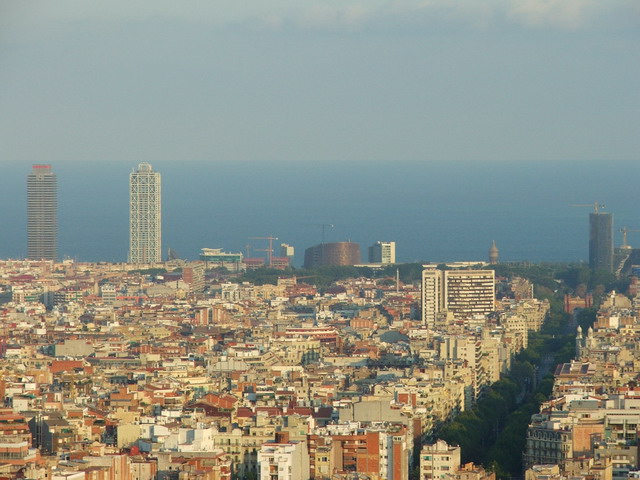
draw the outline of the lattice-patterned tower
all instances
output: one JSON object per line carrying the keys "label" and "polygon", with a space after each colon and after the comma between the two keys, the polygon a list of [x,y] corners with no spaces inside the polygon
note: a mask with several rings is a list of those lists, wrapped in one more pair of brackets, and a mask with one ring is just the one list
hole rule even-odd
{"label": "lattice-patterned tower", "polygon": [[130,174],[130,238],[129,263],[140,264],[157,263],[161,262],[161,254],[162,250],[161,239],[161,174],[153,171],[151,165],[147,163],[138,164],[138,169]]}
{"label": "lattice-patterned tower", "polygon": [[57,181],[56,176],[53,172],[50,165],[33,165],[32,171],[27,177],[27,224],[28,258],[35,260],[55,260],[57,255]]}

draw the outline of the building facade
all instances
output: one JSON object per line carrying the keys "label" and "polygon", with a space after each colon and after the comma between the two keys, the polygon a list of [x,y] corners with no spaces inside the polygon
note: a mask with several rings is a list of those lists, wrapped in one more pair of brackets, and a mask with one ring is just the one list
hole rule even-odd
{"label": "building facade", "polygon": [[437,314],[444,311],[451,312],[456,319],[462,319],[469,318],[475,315],[483,315],[495,311],[495,272],[491,270],[441,270],[433,266],[426,266],[422,275],[422,320],[425,325],[432,326],[435,322]]}
{"label": "building facade", "polygon": [[183,280],[189,287],[189,294],[198,294],[203,292],[205,288],[205,267],[203,263],[193,262],[187,266],[183,267],[183,272],[182,276]]}
{"label": "building facade", "polygon": [[224,252],[222,249],[202,248],[199,258],[200,260],[204,261],[207,268],[224,268],[231,271],[239,271],[244,268],[243,259],[245,258],[241,252],[235,253]]}
{"label": "building facade", "polygon": [[443,272],[435,268],[424,268],[422,275],[422,323],[432,328],[435,323],[436,317],[439,312],[444,309],[443,287],[444,277]]}
{"label": "building facade", "polygon": [[130,174],[130,238],[129,263],[138,264],[159,263],[162,259],[161,231],[162,227],[161,202],[161,174],[153,171],[151,165],[147,163],[138,164],[138,169]]}
{"label": "building facade", "polygon": [[458,446],[451,446],[443,440],[438,440],[433,444],[427,444],[423,446],[420,458],[420,474],[419,478],[422,480],[431,480],[444,478],[454,474],[461,464],[461,448]]}
{"label": "building facade", "polygon": [[336,242],[334,243],[322,243],[306,249],[305,253],[304,268],[311,268],[323,266],[340,266],[355,265],[360,263],[360,248],[359,244],[350,242]]}
{"label": "building facade", "polygon": [[447,310],[453,313],[456,318],[466,318],[476,315],[484,315],[495,311],[495,274],[494,270],[446,270],[444,273],[444,287],[445,303]]}
{"label": "building facade", "polygon": [[370,246],[368,250],[369,262],[372,263],[391,264],[396,263],[396,246],[395,242],[387,242],[377,241],[374,245]]}
{"label": "building facade", "polygon": [[36,260],[55,260],[57,255],[57,178],[50,165],[33,165],[32,171],[27,177],[27,218],[28,258]]}
{"label": "building facade", "polygon": [[284,243],[283,242],[280,246],[280,256],[289,258],[291,265],[293,261],[295,254],[295,247],[291,245]]}
{"label": "building facade", "polygon": [[310,478],[309,469],[309,456],[306,443],[294,442],[289,443],[267,443],[262,446],[258,454],[259,472],[259,480],[307,480]]}
{"label": "building facade", "polygon": [[613,215],[610,213],[590,213],[589,218],[590,229],[589,246],[589,264],[591,269],[596,270],[603,270],[609,272],[613,272]]}
{"label": "building facade", "polygon": [[534,465],[560,465],[568,458],[572,458],[572,430],[562,427],[559,422],[546,421],[528,426],[526,438],[526,444],[525,451],[523,455],[524,468],[530,468]]}

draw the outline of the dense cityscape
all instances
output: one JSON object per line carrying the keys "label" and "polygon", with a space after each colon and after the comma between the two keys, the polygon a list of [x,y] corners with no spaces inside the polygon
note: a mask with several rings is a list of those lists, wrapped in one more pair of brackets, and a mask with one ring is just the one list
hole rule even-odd
{"label": "dense cityscape", "polygon": [[112,0],[108,2],[12,0],[0,4],[0,480],[640,480],[640,220],[638,213],[640,94],[640,2],[633,0],[322,0],[211,1]]}
{"label": "dense cityscape", "polygon": [[271,235],[249,239],[266,248],[228,253],[222,245],[203,246],[199,261],[187,261],[162,246],[162,178],[148,163],[142,163],[130,173],[130,239],[127,263],[88,263],[57,259],[57,177],[51,165],[34,165],[26,183],[28,258],[0,260],[0,479],[76,480],[367,479],[373,480],[618,479],[639,477],[638,429],[640,413],[638,336],[640,328],[637,273],[640,269],[639,251],[628,245],[625,226],[622,245],[614,249],[613,216],[599,203],[575,206],[589,208],[589,265],[501,263],[498,241],[489,246],[486,259],[463,262],[397,264],[395,241],[376,241],[367,249],[367,262],[362,262],[358,243],[325,241],[324,224],[321,243],[305,249],[303,269],[295,266],[296,248]]}

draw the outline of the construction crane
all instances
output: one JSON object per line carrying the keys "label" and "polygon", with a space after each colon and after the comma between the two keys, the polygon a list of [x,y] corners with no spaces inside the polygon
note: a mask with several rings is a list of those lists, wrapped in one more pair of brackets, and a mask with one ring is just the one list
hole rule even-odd
{"label": "construction crane", "polygon": [[622,243],[621,248],[632,248],[628,245],[627,240],[627,236],[628,232],[640,232],[640,230],[636,229],[629,229],[625,226],[619,230],[622,234]]}
{"label": "construction crane", "polygon": [[249,239],[269,240],[269,248],[267,249],[255,249],[253,250],[260,251],[267,251],[268,255],[268,266],[272,268],[273,246],[273,240],[278,240],[278,237],[269,236],[267,237],[249,237]]}
{"label": "construction crane", "polygon": [[325,223],[321,224],[315,223],[311,223],[313,224],[305,224],[303,225],[308,226],[321,227],[322,236],[321,237],[321,244],[325,244],[325,237],[326,229],[329,228],[335,228],[334,224]]}
{"label": "construction crane", "polygon": [[606,204],[602,204],[596,201],[592,204],[574,204],[570,206],[575,207],[593,207],[595,212],[593,213],[598,214],[600,209],[604,209]]}
{"label": "construction crane", "polygon": [[321,243],[325,243],[325,232],[327,228],[334,228],[335,226],[334,224],[330,224],[326,223],[320,224],[314,223],[312,224],[304,224],[307,226],[312,226],[321,227],[322,235],[321,239]]}
{"label": "construction crane", "polygon": [[334,225],[332,224],[321,224],[322,230],[322,244],[326,243],[325,242],[325,227],[334,228]]}
{"label": "construction crane", "polygon": [[334,224],[317,224],[315,225],[321,226],[322,230],[321,245],[322,256],[324,259],[324,254],[325,236],[325,227],[334,228]]}

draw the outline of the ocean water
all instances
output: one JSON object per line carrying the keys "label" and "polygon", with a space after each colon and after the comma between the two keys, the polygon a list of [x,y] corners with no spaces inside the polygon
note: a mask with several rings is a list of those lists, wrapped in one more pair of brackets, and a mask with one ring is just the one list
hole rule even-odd
{"label": "ocean water", "polygon": [[[275,237],[296,247],[296,264],[301,265],[305,248],[322,241],[322,224],[334,224],[325,228],[325,242],[352,240],[361,244],[362,258],[366,262],[366,248],[377,240],[396,241],[398,262],[428,261],[485,260],[492,240],[496,240],[502,261],[587,261],[589,207],[572,207],[571,204],[606,203],[605,211],[614,213],[616,244],[621,243],[619,228],[640,229],[639,192],[640,165],[636,162],[609,164],[576,162],[536,163],[477,162],[443,163],[390,162],[382,163],[332,163],[302,164],[291,161],[278,163],[166,162],[152,165],[163,177],[163,249],[172,248],[183,258],[196,259],[202,247],[245,252],[247,243],[254,249],[267,248],[267,240],[252,240],[248,237]],[[59,225],[59,256],[84,261],[125,261],[128,254],[128,173],[136,166],[118,162],[87,162],[81,164],[66,162],[52,165],[58,177]],[[23,258],[26,254],[26,176],[32,165],[0,162],[0,258]],[[629,232],[629,244],[640,245],[640,233]]]}

